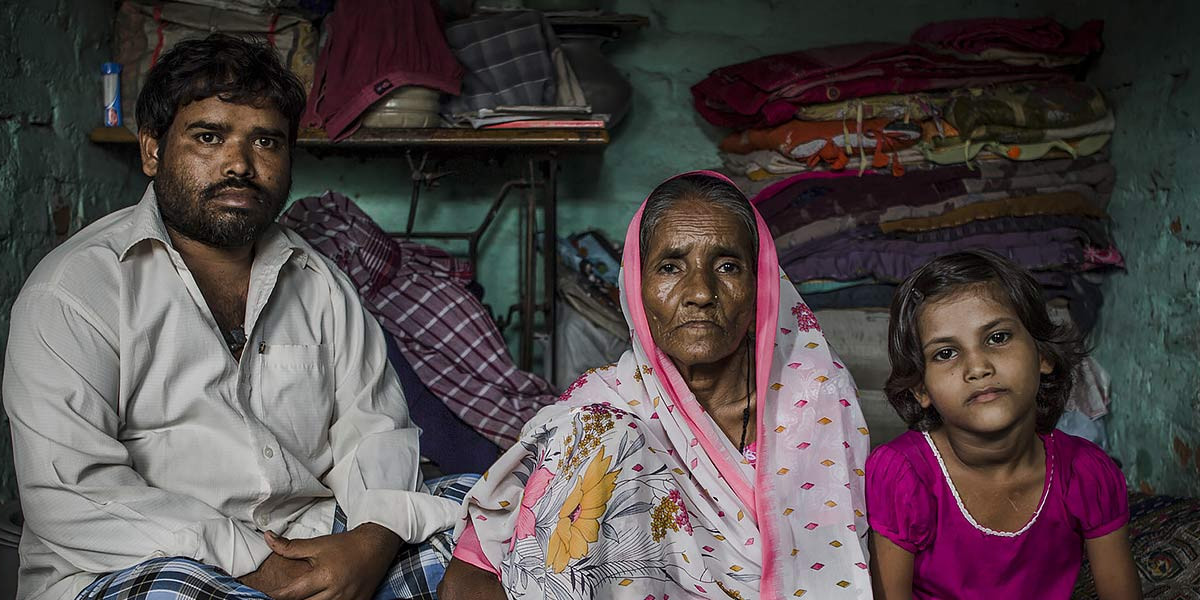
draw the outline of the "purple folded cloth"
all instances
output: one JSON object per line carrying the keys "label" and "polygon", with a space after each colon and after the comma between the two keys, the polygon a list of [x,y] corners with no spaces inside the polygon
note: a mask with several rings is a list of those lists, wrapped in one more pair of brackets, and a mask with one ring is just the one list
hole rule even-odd
{"label": "purple folded cloth", "polygon": [[841,239],[830,241],[824,250],[782,265],[786,273],[792,281],[805,281],[815,279],[851,280],[870,277],[883,282],[899,282],[914,270],[935,257],[951,252],[974,248],[986,248],[997,252],[1031,271],[1066,267],[1070,270],[1078,270],[1085,261],[1084,253],[1086,237],[1080,230],[1069,228],[1057,228],[1045,231],[977,235],[946,242],[921,242],[894,239],[866,240]]}
{"label": "purple folded cloth", "polygon": [[827,251],[832,245],[848,241],[864,242],[868,240],[900,240],[923,243],[949,243],[981,235],[1043,231],[1067,228],[1078,230],[1088,247],[1105,248],[1113,245],[1106,220],[1072,215],[1038,215],[1021,217],[1004,217],[976,220],[960,225],[916,232],[901,232],[883,233],[877,224],[862,225],[838,234],[836,239],[826,238],[814,239],[790,247],[786,254],[781,254],[781,261],[790,263],[802,260],[806,257]]}

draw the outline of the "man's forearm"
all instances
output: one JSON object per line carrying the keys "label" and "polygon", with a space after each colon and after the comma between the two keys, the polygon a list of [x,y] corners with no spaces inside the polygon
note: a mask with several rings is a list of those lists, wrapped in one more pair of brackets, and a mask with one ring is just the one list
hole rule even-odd
{"label": "man's forearm", "polygon": [[401,540],[398,535],[382,525],[371,522],[357,526],[352,532],[362,537],[363,542],[377,548],[379,552],[393,559],[397,554],[401,545]]}

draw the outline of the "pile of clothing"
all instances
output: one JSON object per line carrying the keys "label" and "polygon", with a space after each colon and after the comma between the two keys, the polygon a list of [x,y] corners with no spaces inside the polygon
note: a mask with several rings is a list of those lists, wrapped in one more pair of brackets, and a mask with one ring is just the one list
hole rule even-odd
{"label": "pile of clothing", "polygon": [[446,121],[455,125],[488,128],[614,127],[622,118],[631,103],[632,87],[599,50],[603,38],[577,33],[560,37],[555,31],[547,13],[531,10],[500,10],[493,12],[482,12],[449,24],[445,31],[452,52],[465,69],[461,92],[444,98],[441,112]]}
{"label": "pile of clothing", "polygon": [[[513,362],[498,328],[472,289],[473,272],[469,264],[431,246],[393,239],[348,197],[329,190],[321,196],[299,199],[281,216],[280,223],[293,229],[352,279],[366,307],[394,339],[404,360],[420,384],[444,404],[444,408],[408,400],[416,423],[436,435],[422,439],[422,452],[448,470],[468,460],[476,467],[486,468],[501,450],[516,442],[522,427],[542,408],[558,399],[553,386],[535,374],[520,370]],[[398,369],[402,381],[410,374],[402,364]],[[448,408],[453,418],[443,418],[443,410]]]}
{"label": "pile of clothing", "polygon": [[630,346],[630,333],[621,308],[619,290],[621,250],[598,231],[585,231],[558,240],[558,303],[555,334],[557,339],[552,383],[559,389],[567,389],[587,369],[615,362]]}
{"label": "pile of clothing", "polygon": [[518,11],[478,15],[446,25],[434,0],[395,2],[388,0],[342,0],[322,25],[327,37],[318,59],[314,84],[309,100],[305,126],[325,129],[332,140],[342,140],[360,127],[387,129],[437,127],[444,123],[479,127],[544,120],[547,115],[568,120],[583,119],[591,114],[578,80],[558,40],[540,11]]}
{"label": "pile of clothing", "polygon": [[1050,19],[980,19],[929,24],[913,34],[908,44],[866,42],[773,55],[718,69],[692,88],[696,110],[712,124],[736,130],[719,144],[727,170],[756,182],[800,172],[885,170],[898,177],[910,169],[994,159],[1035,160],[1056,152],[1073,156],[1093,154],[1105,145],[1114,123],[1102,96],[1092,88],[1075,80],[1085,62],[1100,50],[1101,23],[1093,20],[1073,31]]}
{"label": "pile of clothing", "polygon": [[306,129],[323,130],[332,141],[342,141],[363,127],[378,129],[439,127],[444,126],[530,128],[567,127],[612,127],[624,116],[633,90],[587,36],[559,39],[543,13],[536,11],[507,11],[479,14],[447,24],[437,1],[337,0],[280,0],[121,0],[116,21],[116,60],[122,64],[122,108],[127,127],[136,132],[134,104],[151,66],[178,42],[219,32],[266,41],[277,52],[282,63],[295,73],[309,94],[302,125]]}
{"label": "pile of clothing", "polygon": [[[1084,62],[1100,50],[1100,22],[1089,22],[1073,31],[1052,20],[984,19],[930,24],[914,33],[909,44],[856,44],[767,57],[717,70],[693,88],[697,111],[712,123],[735,128],[720,144],[726,171],[749,191],[776,239],[782,266],[813,309],[858,380],[876,443],[904,430],[881,394],[886,373],[887,308],[897,285],[913,270],[938,255],[970,248],[990,248],[1031,270],[1041,283],[1055,315],[1090,333],[1101,305],[1100,276],[1125,265],[1111,237],[1107,208],[1116,175],[1105,150],[1116,122],[1101,92],[1078,79]],[[1107,375],[1091,360],[1085,366],[1064,428],[1102,442],[1104,433],[1095,420],[1107,412]]]}

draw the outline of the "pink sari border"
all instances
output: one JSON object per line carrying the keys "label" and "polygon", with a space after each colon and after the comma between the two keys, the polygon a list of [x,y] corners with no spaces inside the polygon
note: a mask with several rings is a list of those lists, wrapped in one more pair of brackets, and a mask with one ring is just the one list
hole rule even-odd
{"label": "pink sari border", "polygon": [[[765,492],[772,481],[759,469],[756,473],[756,486],[751,486],[737,465],[731,463],[718,444],[709,438],[697,424],[704,411],[691,395],[680,374],[668,357],[654,344],[642,301],[640,239],[640,225],[646,204],[644,200],[633,218],[627,233],[623,253],[624,282],[637,339],[657,372],[666,375],[661,380],[701,445],[741,501],[754,510],[753,518],[760,528],[763,539],[764,580],[762,590],[774,589],[774,570],[771,566],[775,559],[771,542],[777,534],[769,519],[759,519],[769,508],[764,495],[757,495],[755,489]],[[755,343],[756,398],[765,398],[777,333],[780,273],[775,245],[765,221],[751,204],[755,218],[758,238]],[[728,177],[710,170],[698,170],[677,175],[663,182],[668,182],[680,177],[702,175],[715,178],[736,186]],[[765,425],[763,421],[764,410],[756,410],[756,439],[763,439]],[[767,463],[768,444],[758,444],[759,465]]]}

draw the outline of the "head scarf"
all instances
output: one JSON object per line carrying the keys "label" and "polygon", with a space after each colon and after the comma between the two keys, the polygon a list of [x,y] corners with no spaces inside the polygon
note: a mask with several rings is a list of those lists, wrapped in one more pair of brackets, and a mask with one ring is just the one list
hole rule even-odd
{"label": "head scarf", "polygon": [[[559,404],[544,409],[524,429],[521,441],[506,453],[469,494],[464,508],[464,548],[479,548],[483,560],[468,561],[498,573],[510,597],[611,597],[644,600],[686,595],[719,598],[869,598],[871,594],[865,547],[866,524],[862,469],[870,446],[852,379],[830,349],[813,314],[780,270],[775,248],[765,223],[755,210],[759,244],[755,336],[757,466],[751,467],[693,396],[671,360],[653,341],[642,302],[640,228],[644,202],[628,227],[621,276],[622,306],[635,343],[617,364],[588,371],[565,392]],[[719,174],[702,171],[693,173],[729,181]]]}

